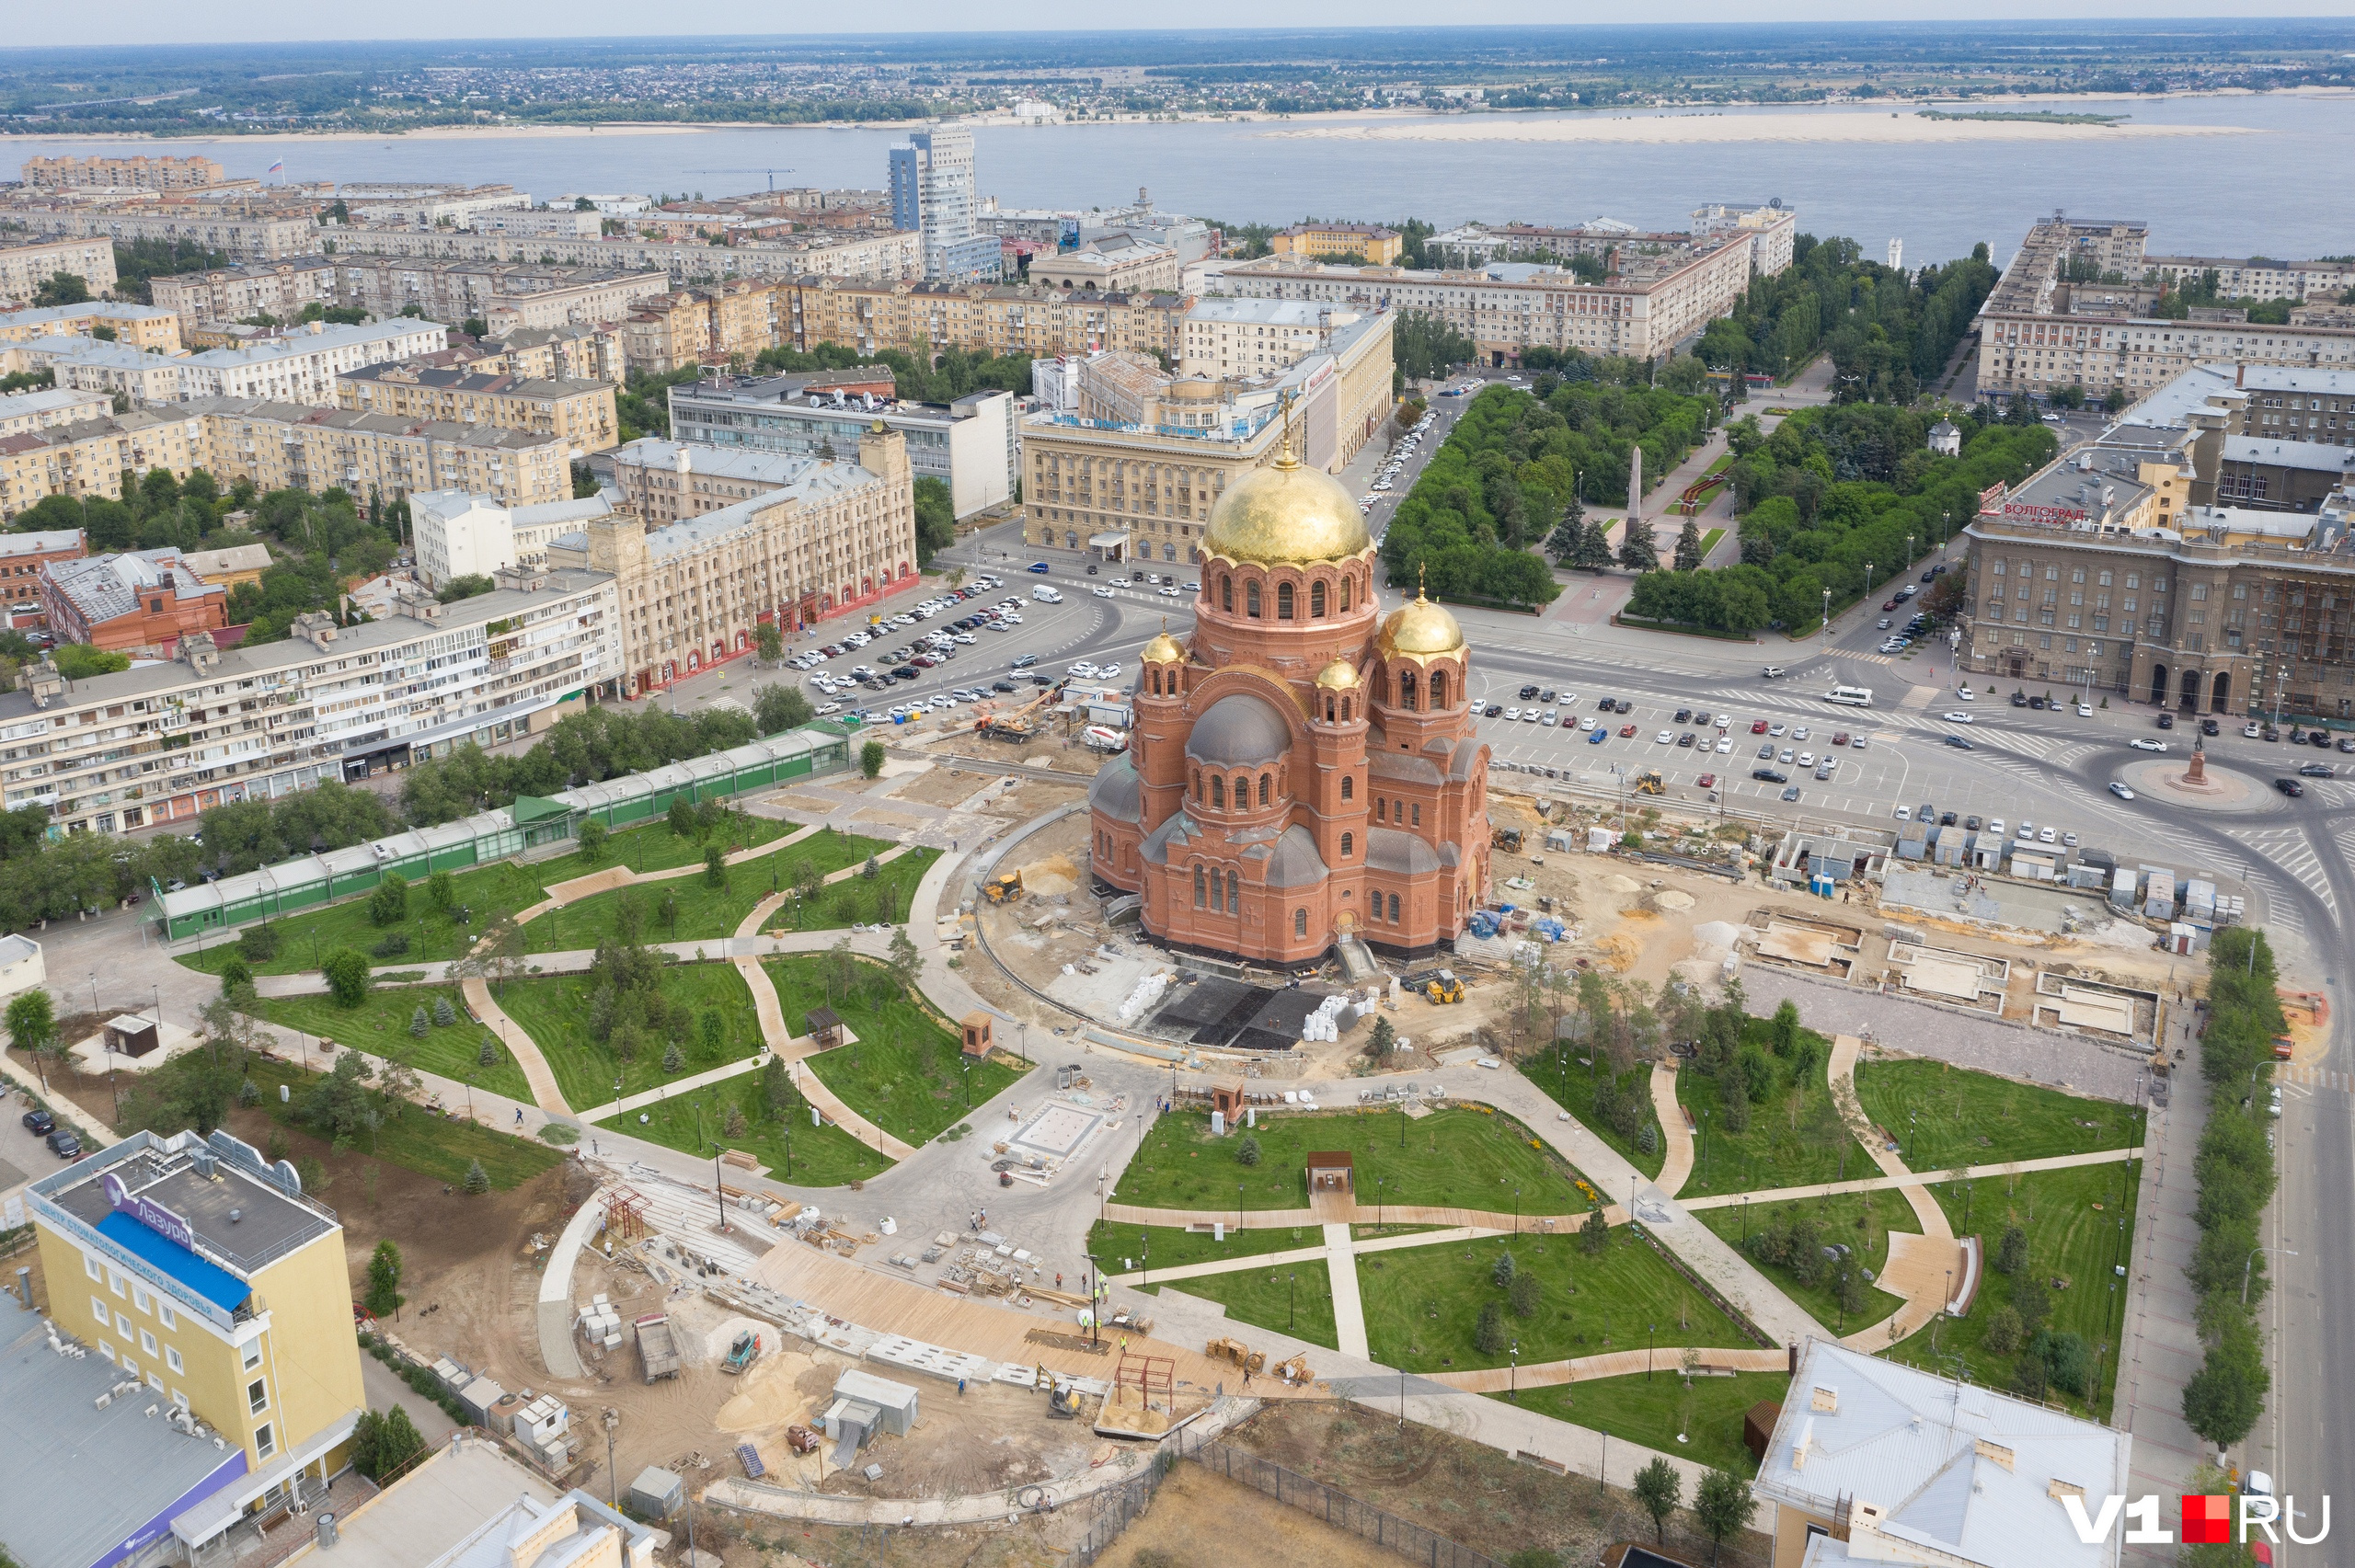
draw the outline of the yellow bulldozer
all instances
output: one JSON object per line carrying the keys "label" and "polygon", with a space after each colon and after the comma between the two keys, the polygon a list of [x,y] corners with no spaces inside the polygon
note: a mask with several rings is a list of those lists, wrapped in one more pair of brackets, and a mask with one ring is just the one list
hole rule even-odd
{"label": "yellow bulldozer", "polygon": [[1452,971],[1443,969],[1427,981],[1424,987],[1425,994],[1431,1002],[1441,1004],[1461,1002],[1465,994],[1465,989],[1460,979]]}
{"label": "yellow bulldozer", "polygon": [[1659,795],[1664,793],[1666,785],[1661,773],[1656,769],[1645,771],[1637,775],[1634,784],[1636,792],[1640,795]]}
{"label": "yellow bulldozer", "polygon": [[1021,874],[1017,871],[1003,874],[992,878],[983,884],[982,894],[989,903],[1004,904],[1020,896],[1024,889]]}

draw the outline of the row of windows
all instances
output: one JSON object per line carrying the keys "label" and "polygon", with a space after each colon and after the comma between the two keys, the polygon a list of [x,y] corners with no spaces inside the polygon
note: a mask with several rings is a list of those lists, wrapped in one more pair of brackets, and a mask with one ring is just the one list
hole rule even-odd
{"label": "row of windows", "polygon": [[[1276,585],[1274,618],[1283,620],[1297,619],[1295,585],[1285,581]],[[1309,585],[1307,619],[1323,619],[1328,615],[1327,585],[1321,578]],[[1258,580],[1246,580],[1243,612],[1251,619],[1263,617],[1262,586]],[[1345,573],[1338,579],[1337,613],[1349,613],[1352,603],[1352,578]],[[1234,613],[1235,600],[1232,577],[1222,573],[1219,583],[1221,608],[1225,612]]]}

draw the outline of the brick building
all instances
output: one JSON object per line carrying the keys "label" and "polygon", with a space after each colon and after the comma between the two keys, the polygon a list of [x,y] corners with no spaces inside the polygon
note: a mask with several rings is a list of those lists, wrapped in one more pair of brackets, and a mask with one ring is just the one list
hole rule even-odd
{"label": "brick building", "polygon": [[53,562],[41,577],[41,597],[51,630],[58,641],[163,658],[173,658],[183,635],[218,630],[225,625],[226,588],[207,582],[182,561],[178,549],[168,548]]}

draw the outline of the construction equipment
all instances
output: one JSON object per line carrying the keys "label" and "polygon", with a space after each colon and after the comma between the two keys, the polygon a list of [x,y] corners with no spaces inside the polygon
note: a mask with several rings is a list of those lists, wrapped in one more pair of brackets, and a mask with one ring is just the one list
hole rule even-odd
{"label": "construction equipment", "polygon": [[1080,1395],[1067,1383],[1058,1381],[1050,1388],[1049,1418],[1058,1420],[1074,1420],[1080,1414]]}
{"label": "construction equipment", "polygon": [[1659,795],[1664,793],[1666,787],[1662,773],[1654,768],[1637,774],[1634,782],[1635,791],[1640,795]]}
{"label": "construction equipment", "polygon": [[757,1359],[762,1350],[762,1335],[747,1329],[737,1335],[720,1368],[727,1375],[741,1375]]}
{"label": "construction equipment", "polygon": [[1036,716],[1040,709],[1055,697],[1056,688],[1047,688],[1039,691],[1028,700],[1008,710],[990,712],[976,721],[976,728],[985,737],[1025,742],[1033,738],[1038,731]]}
{"label": "construction equipment", "polygon": [[1423,988],[1428,1000],[1436,1004],[1448,1004],[1463,1001],[1465,990],[1460,979],[1451,970],[1443,969],[1427,982]]}
{"label": "construction equipment", "polygon": [[1503,850],[1510,853],[1519,853],[1522,844],[1523,836],[1522,829],[1499,827],[1492,830],[1492,847]]}
{"label": "construction equipment", "polygon": [[1220,1338],[1210,1341],[1204,1354],[1213,1360],[1227,1361],[1250,1373],[1257,1374],[1264,1368],[1266,1360],[1264,1353],[1255,1352],[1240,1341],[1230,1338]]}
{"label": "construction equipment", "polygon": [[681,1357],[666,1314],[655,1313],[635,1319],[634,1324],[646,1383],[651,1383],[663,1377],[677,1376],[681,1367]]}
{"label": "construction equipment", "polygon": [[816,1451],[821,1445],[821,1437],[820,1432],[796,1423],[787,1426],[786,1436],[787,1445],[793,1453],[805,1455]]}
{"label": "construction equipment", "polygon": [[1300,1354],[1274,1368],[1274,1376],[1288,1382],[1304,1383],[1312,1379],[1304,1354]]}
{"label": "construction equipment", "polygon": [[1013,871],[994,877],[983,884],[982,892],[985,898],[994,905],[1006,903],[1018,897],[1024,890],[1023,879],[1019,871]]}

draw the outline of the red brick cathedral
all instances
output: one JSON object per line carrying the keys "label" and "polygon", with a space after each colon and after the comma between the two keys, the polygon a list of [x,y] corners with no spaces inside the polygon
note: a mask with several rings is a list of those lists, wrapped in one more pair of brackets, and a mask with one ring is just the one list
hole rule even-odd
{"label": "red brick cathedral", "polygon": [[1467,650],[1455,618],[1423,597],[1384,616],[1373,588],[1374,549],[1355,502],[1332,477],[1285,455],[1225,490],[1202,537],[1201,589],[1190,648],[1164,633],[1143,649],[1132,750],[1097,774],[1091,787],[1094,872],[1106,884],[1142,894],[1144,928],[1173,944],[1278,965],[1311,962],[1346,934],[1396,953],[1422,953],[1462,932],[1488,879],[1488,748],[1476,738],[1467,697]]}

